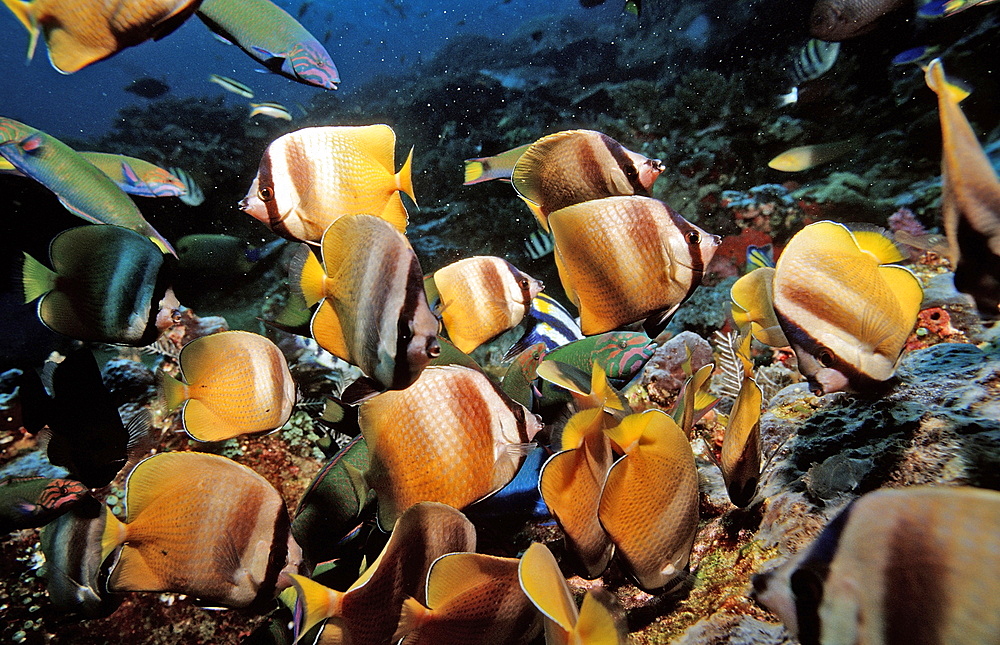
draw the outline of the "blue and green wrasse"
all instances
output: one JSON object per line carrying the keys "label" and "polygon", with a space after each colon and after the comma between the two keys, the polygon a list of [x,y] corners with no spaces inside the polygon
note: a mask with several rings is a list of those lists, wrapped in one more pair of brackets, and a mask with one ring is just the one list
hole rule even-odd
{"label": "blue and green wrasse", "polygon": [[[129,194],[147,197],[158,197],[181,196],[187,192],[180,179],[164,169],[149,162],[129,156],[99,152],[79,152],[82,157],[97,167],[116,183],[124,191]],[[4,158],[0,158],[0,173],[24,176],[15,166]]]}
{"label": "blue and green wrasse", "polygon": [[15,530],[38,527],[46,524],[67,511],[83,497],[89,494],[89,489],[83,484],[71,479],[36,477],[12,477],[0,481],[0,533],[5,534]]}
{"label": "blue and green wrasse", "polygon": [[223,38],[237,45],[246,53],[263,64],[268,70],[299,82],[328,89],[336,89],[340,79],[336,66],[321,43],[289,14],[269,0],[206,0],[200,5],[197,14],[210,29]]}
{"label": "blue and green wrasse", "polygon": [[107,175],[68,146],[52,136],[12,119],[0,116],[0,156],[4,157],[18,170],[55,193],[63,205],[76,215],[92,223],[117,225],[137,232],[152,239],[158,246],[176,256],[176,252],[167,240],[146,221],[134,203]]}
{"label": "blue and green wrasse", "polygon": [[573,342],[549,352],[544,360],[554,360],[571,365],[590,374],[593,364],[601,365],[608,378],[615,382],[628,381],[641,371],[654,352],[656,345],[642,332],[615,331],[589,337]]}

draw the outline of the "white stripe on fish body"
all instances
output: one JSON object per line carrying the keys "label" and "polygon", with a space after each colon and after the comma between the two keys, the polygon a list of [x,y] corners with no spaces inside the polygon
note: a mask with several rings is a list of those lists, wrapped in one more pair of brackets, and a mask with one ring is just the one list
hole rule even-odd
{"label": "white stripe on fish body", "polygon": [[554,247],[554,243],[551,235],[539,230],[535,230],[525,242],[524,246],[530,258],[536,260],[541,258],[553,252]]}

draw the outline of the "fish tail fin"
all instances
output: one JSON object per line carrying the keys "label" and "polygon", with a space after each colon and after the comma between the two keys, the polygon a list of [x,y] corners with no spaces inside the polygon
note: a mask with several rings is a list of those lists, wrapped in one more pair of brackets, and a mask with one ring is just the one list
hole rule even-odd
{"label": "fish tail fin", "polygon": [[484,177],[485,169],[485,165],[481,159],[469,159],[464,161],[464,180],[463,185],[469,185],[482,182],[488,179]]}
{"label": "fish tail fin", "polygon": [[413,201],[415,205],[417,205],[412,182],[412,162],[414,149],[412,146],[401,169],[396,176],[396,180],[397,188],[409,196]]}
{"label": "fish tail fin", "polygon": [[308,244],[302,244],[296,251],[291,261],[289,273],[293,291],[301,293],[307,306],[310,307],[326,297],[324,289],[325,270]]}
{"label": "fish tail fin", "polygon": [[30,38],[27,56],[27,63],[32,60],[37,44],[41,30],[39,26],[32,10],[32,3],[21,0],[2,0],[6,6],[23,25],[29,33]]}
{"label": "fish tail fin", "polygon": [[56,273],[26,253],[24,253],[23,276],[24,302],[29,303],[51,291],[55,288],[57,275]]}
{"label": "fish tail fin", "polygon": [[184,402],[189,397],[187,385],[172,376],[164,375],[162,382],[162,404],[168,413],[172,412]]}
{"label": "fish tail fin", "polygon": [[947,78],[944,71],[943,64],[940,58],[933,58],[924,69],[925,73],[925,81],[929,88],[939,95],[957,104],[971,94],[970,90],[959,85]]}
{"label": "fish tail fin", "polygon": [[126,525],[118,519],[107,505],[105,505],[105,527],[101,537],[101,561],[105,559],[117,548],[125,542],[127,531]]}
{"label": "fish tail fin", "polygon": [[343,594],[327,587],[306,577],[296,574],[289,574],[297,593],[295,607],[293,611],[294,629],[294,639],[296,643],[302,635],[308,632],[316,625],[326,618],[339,614]]}
{"label": "fish tail fin", "polygon": [[418,629],[429,620],[433,611],[425,607],[415,599],[411,597],[407,597],[403,602],[399,622],[396,631],[391,638],[392,642],[398,641],[408,634]]}

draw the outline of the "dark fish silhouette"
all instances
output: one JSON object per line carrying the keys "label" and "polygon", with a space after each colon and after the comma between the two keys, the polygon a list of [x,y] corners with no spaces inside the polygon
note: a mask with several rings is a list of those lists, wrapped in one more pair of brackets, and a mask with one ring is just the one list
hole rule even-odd
{"label": "dark fish silhouette", "polygon": [[154,99],[160,97],[169,92],[171,88],[163,81],[149,77],[141,77],[143,78],[135,79],[122,89],[126,91],[147,99]]}

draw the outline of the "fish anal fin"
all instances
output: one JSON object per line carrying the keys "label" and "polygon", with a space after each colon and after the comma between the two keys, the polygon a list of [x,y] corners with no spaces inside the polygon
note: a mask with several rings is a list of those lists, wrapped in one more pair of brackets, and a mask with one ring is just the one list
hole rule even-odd
{"label": "fish anal fin", "polygon": [[579,613],[579,617],[573,630],[578,643],[602,643],[611,644],[627,642],[626,629],[615,619],[614,602],[614,596],[605,590],[601,589],[591,589],[585,594]]}
{"label": "fish anal fin", "polygon": [[108,588],[112,591],[165,591],[167,586],[165,582],[152,568],[139,550],[126,544],[122,549],[120,556],[111,573],[108,582]]}
{"label": "fish anal fin", "polygon": [[398,192],[393,192],[389,198],[384,209],[380,215],[381,219],[388,221],[391,224],[401,233],[405,233],[408,223],[408,215],[400,197]]}
{"label": "fish anal fin", "polygon": [[188,434],[193,438],[199,441],[211,442],[222,441],[244,434],[243,430],[229,420],[219,414],[203,401],[199,399],[190,399],[185,405],[183,413],[183,425]]}
{"label": "fish anal fin", "polygon": [[312,319],[310,328],[314,338],[320,346],[339,358],[351,362],[351,356],[339,317],[330,300],[327,299],[321,302]]}

